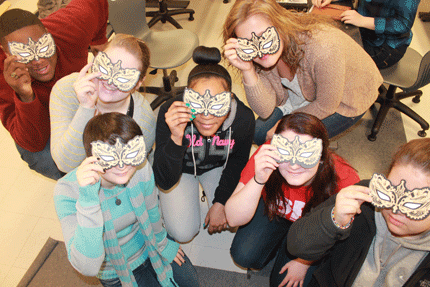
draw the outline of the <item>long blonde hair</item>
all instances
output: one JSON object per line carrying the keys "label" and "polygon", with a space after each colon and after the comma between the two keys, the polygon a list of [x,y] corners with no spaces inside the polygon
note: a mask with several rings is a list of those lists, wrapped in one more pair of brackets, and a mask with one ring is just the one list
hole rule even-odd
{"label": "long blonde hair", "polygon": [[235,28],[249,17],[256,15],[260,15],[270,21],[277,30],[284,44],[284,49],[281,56],[282,60],[289,65],[290,69],[295,72],[299,66],[300,60],[304,57],[304,53],[300,46],[304,44],[300,37],[301,35],[312,36],[312,31],[321,28],[323,24],[333,24],[334,22],[328,18],[310,14],[288,10],[279,5],[275,0],[237,0],[227,16],[223,29],[223,37],[224,43],[230,38],[237,38]]}

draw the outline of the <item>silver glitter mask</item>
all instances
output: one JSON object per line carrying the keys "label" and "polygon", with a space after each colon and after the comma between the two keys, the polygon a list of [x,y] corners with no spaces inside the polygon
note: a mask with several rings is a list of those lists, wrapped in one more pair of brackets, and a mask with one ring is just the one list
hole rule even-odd
{"label": "silver glitter mask", "polygon": [[8,44],[9,50],[12,55],[20,56],[22,58],[19,62],[26,64],[34,60],[37,61],[41,58],[50,58],[55,54],[56,48],[54,40],[50,33],[45,33],[36,41],[34,41],[30,38],[28,38],[28,44],[24,44],[20,42],[9,42]]}
{"label": "silver glitter mask", "polygon": [[430,213],[430,188],[428,187],[418,189],[408,190],[405,186],[406,182],[403,178],[398,186],[394,186],[384,175],[374,173],[370,182],[369,187],[371,191],[370,194],[372,198],[372,204],[378,208],[391,209],[394,214],[399,211],[409,218],[415,220],[421,220],[426,218]]}
{"label": "silver glitter mask", "polygon": [[185,88],[184,94],[183,101],[189,104],[191,108],[196,110],[193,114],[203,114],[206,116],[209,114],[213,115],[217,117],[222,117],[228,114],[230,110],[231,104],[231,92],[223,92],[211,97],[209,90],[206,90],[204,95],[201,95],[197,92],[191,89]]}
{"label": "silver glitter mask", "polygon": [[274,54],[279,51],[280,45],[280,41],[278,33],[275,27],[273,26],[267,28],[265,32],[259,37],[253,31],[251,40],[244,38],[238,38],[239,48],[236,49],[238,57],[244,61],[250,61],[257,57],[261,58],[264,54]]}
{"label": "silver glitter mask", "polygon": [[105,142],[101,141],[96,141],[91,143],[92,147],[92,155],[100,159],[98,162],[103,169],[108,169],[118,165],[121,169],[125,165],[137,166],[143,163],[146,157],[145,144],[143,136],[136,136],[125,144],[121,143],[120,138],[116,138],[116,142],[113,146]]}
{"label": "silver glitter mask", "polygon": [[271,142],[277,149],[276,151],[280,158],[280,162],[290,162],[291,165],[298,164],[304,168],[311,168],[317,165],[321,157],[322,151],[322,140],[317,138],[301,143],[297,134],[295,139],[291,142],[280,134],[274,134]]}

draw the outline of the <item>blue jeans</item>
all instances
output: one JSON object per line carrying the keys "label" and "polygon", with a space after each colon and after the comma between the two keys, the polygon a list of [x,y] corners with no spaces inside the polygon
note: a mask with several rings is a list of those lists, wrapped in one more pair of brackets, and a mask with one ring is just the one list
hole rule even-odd
{"label": "blue jeans", "polygon": [[52,158],[50,150],[50,140],[48,142],[43,150],[38,152],[31,152],[23,148],[16,144],[17,149],[20,154],[21,158],[28,164],[29,168],[49,178],[56,180],[60,179],[60,178],[66,174],[59,170]]}
{"label": "blue jeans", "polygon": [[260,117],[258,117],[255,123],[254,143],[258,145],[263,145],[266,141],[266,135],[269,130],[283,117],[283,113],[279,108],[275,107],[274,111],[272,113],[267,119],[263,119]]}
{"label": "blue jeans", "polygon": [[[330,139],[346,130],[352,126],[362,118],[364,114],[354,117],[346,117],[341,115],[337,113],[335,113],[327,117],[322,120],[326,128]],[[283,117],[283,113],[280,109],[276,107],[271,115],[267,119],[263,120],[261,117],[257,118],[255,125],[254,143],[258,145],[263,145],[266,141],[266,135],[269,130]]]}
{"label": "blue jeans", "polygon": [[[230,250],[233,260],[239,265],[246,268],[261,269],[271,260],[276,256],[275,264],[272,270],[270,278],[270,286],[278,286],[285,277],[287,273],[279,274],[280,271],[285,264],[291,260],[296,259],[292,255],[288,254],[286,247],[287,234],[292,222],[283,218],[271,220],[264,214],[264,201],[260,199],[256,212],[252,220],[246,225],[239,228],[233,240]],[[304,282],[304,286],[308,285],[313,273],[317,266],[311,266],[308,270]]]}
{"label": "blue jeans", "polygon": [[[199,287],[199,282],[197,277],[197,273],[189,258],[185,255],[184,257],[185,261],[180,267],[176,262],[172,262],[171,265],[173,272],[173,276],[176,283],[181,287]],[[153,268],[149,258],[143,263],[132,272],[134,276],[138,285],[144,287],[160,287],[155,270]],[[118,287],[122,286],[119,277],[114,279],[104,280],[100,280],[101,284],[105,287]]]}

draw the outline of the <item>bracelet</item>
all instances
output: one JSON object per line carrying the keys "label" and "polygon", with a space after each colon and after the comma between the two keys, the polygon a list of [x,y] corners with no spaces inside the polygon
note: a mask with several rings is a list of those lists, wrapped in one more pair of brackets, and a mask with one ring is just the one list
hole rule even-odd
{"label": "bracelet", "polygon": [[257,184],[261,185],[265,185],[267,183],[265,182],[266,183],[261,183],[256,180],[255,175],[254,176],[254,180]]}
{"label": "bracelet", "polygon": [[334,208],[333,206],[331,213],[331,217],[332,221],[337,228],[338,226],[338,228],[343,230],[349,228],[354,220],[354,215],[351,219],[346,225],[341,225],[335,221]]}

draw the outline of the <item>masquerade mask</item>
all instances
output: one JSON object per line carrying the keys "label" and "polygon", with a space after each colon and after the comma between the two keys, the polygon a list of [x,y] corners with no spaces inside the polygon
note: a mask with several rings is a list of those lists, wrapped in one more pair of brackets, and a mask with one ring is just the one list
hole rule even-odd
{"label": "masquerade mask", "polygon": [[427,187],[420,189],[407,190],[405,186],[406,181],[402,179],[399,185],[393,186],[389,180],[384,175],[378,174],[373,174],[369,187],[371,189],[372,203],[375,206],[379,208],[385,208],[392,209],[393,214],[399,211],[409,218],[415,220],[421,220],[426,218],[430,213],[430,188]]}
{"label": "masquerade mask", "polygon": [[125,144],[121,143],[120,138],[117,138],[114,146],[108,144],[102,141],[96,141],[91,143],[92,147],[92,154],[100,159],[98,163],[105,169],[108,169],[118,165],[121,169],[125,165],[137,166],[144,162],[146,156],[145,149],[145,144],[143,136],[136,136]]}
{"label": "masquerade mask", "polygon": [[211,96],[209,90],[206,90],[204,95],[200,95],[200,94],[191,89],[186,88],[184,92],[184,96],[183,101],[190,104],[190,107],[196,110],[193,114],[203,114],[206,116],[209,114],[213,115],[217,117],[222,117],[228,114],[231,104],[231,92],[223,92],[214,96]]}
{"label": "masquerade mask", "polygon": [[277,152],[280,158],[281,158],[280,162],[290,162],[291,165],[298,164],[304,168],[311,168],[318,164],[321,157],[322,149],[322,140],[315,138],[302,143],[299,141],[299,137],[300,136],[296,135],[295,139],[291,142],[279,134],[274,134],[271,143],[273,145],[277,148]]}
{"label": "masquerade mask", "polygon": [[54,40],[50,33],[45,33],[39,38],[37,42],[34,42],[30,37],[27,45],[19,42],[9,42],[8,44],[10,53],[13,55],[19,56],[22,58],[19,62],[26,64],[34,60],[39,60],[39,58],[49,58],[55,54],[56,48]]}
{"label": "masquerade mask", "polygon": [[238,57],[244,61],[250,61],[257,57],[261,57],[265,54],[272,54],[276,53],[279,49],[280,45],[280,40],[276,28],[272,26],[267,28],[259,38],[253,31],[251,40],[244,38],[238,38],[238,42],[240,48],[236,49]]}
{"label": "masquerade mask", "polygon": [[121,60],[114,64],[113,64],[105,52],[99,52],[95,58],[92,67],[92,72],[101,72],[102,75],[98,78],[102,80],[107,80],[109,85],[112,84],[116,87],[121,91],[125,92],[129,91],[134,88],[138,81],[140,76],[140,71],[136,69],[132,68],[121,68]]}

